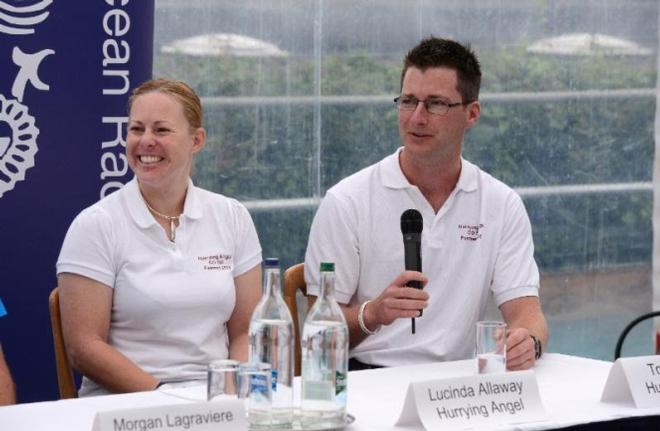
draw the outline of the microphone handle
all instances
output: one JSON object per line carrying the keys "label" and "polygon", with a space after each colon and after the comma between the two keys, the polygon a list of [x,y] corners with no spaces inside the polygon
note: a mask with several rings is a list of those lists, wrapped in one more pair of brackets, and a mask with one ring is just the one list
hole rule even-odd
{"label": "microphone handle", "polygon": [[[405,269],[408,270],[422,272],[422,267],[421,246],[420,241],[415,241],[405,240],[407,238],[404,238],[404,265]],[[422,289],[422,284],[418,281],[411,281],[407,285],[415,288]]]}
{"label": "microphone handle", "polygon": [[[414,280],[416,281],[409,281],[407,284],[407,286],[412,287],[418,289],[423,289],[422,282],[420,281]],[[423,313],[423,310],[420,309],[419,312],[419,317],[422,317]]]}
{"label": "microphone handle", "polygon": [[406,270],[418,271],[421,272],[422,270],[421,243],[421,234],[410,234],[408,235],[404,235],[404,265]]}
{"label": "microphone handle", "polygon": [[[406,270],[418,271],[422,272],[421,243],[421,235],[417,234],[416,237],[404,235],[404,261]],[[419,289],[423,288],[421,281],[416,280],[407,282],[407,286]],[[422,316],[422,310],[420,310],[419,318]]]}

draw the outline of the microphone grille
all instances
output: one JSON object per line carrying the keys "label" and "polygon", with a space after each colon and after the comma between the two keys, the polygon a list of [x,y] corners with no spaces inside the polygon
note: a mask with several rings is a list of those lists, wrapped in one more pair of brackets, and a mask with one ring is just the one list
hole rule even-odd
{"label": "microphone grille", "polygon": [[423,219],[421,214],[418,210],[414,209],[408,209],[402,213],[401,218],[401,230],[403,234],[417,233],[421,233],[423,228]]}

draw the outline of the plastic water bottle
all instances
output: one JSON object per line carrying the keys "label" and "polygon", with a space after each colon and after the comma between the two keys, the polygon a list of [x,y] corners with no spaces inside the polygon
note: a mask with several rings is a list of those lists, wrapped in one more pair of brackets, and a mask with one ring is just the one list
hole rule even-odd
{"label": "plastic water bottle", "polygon": [[321,277],[320,294],[306,317],[301,342],[302,356],[301,420],[303,428],[320,428],[343,427],[346,421],[347,381],[349,340],[348,329],[344,316],[334,297],[334,264],[325,262],[320,265]]}
{"label": "plastic water bottle", "polygon": [[264,362],[271,364],[272,376],[272,396],[271,427],[291,427],[293,420],[293,392],[294,344],[293,321],[289,310],[282,297],[280,279],[279,259],[269,258],[264,261],[264,276],[262,298],[254,310],[249,327],[249,363],[256,363]]}

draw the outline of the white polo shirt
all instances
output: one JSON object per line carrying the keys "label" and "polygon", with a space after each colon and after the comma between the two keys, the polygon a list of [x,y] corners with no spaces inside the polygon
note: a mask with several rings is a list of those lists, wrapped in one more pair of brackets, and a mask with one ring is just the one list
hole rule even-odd
{"label": "white polo shirt", "polygon": [[[236,200],[195,187],[190,180],[175,244],[169,241],[164,230],[147,208],[139,191],[137,180],[133,179],[121,189],[81,212],[69,227],[57,264],[57,273],[73,273],[85,276],[113,288],[113,302],[108,342],[144,370],[163,382],[205,379],[206,365],[213,359],[228,358],[228,340],[226,326],[235,304],[234,278],[246,272],[261,262],[261,249],[253,222],[246,208]],[[95,395],[107,392],[92,381],[84,378],[80,395]]]}
{"label": "white polo shirt", "polygon": [[498,306],[509,300],[526,296],[538,296],[539,282],[538,268],[534,260],[531,225],[522,201],[512,189],[464,159],[457,185],[436,215],[418,188],[407,181],[399,165],[399,151],[343,180],[328,190],[316,214],[311,229],[305,261],[305,275],[308,292],[319,295],[319,264],[323,261],[335,261],[336,275],[335,296],[340,303],[358,304],[378,296],[404,269],[404,250],[400,222],[401,215],[406,209],[415,208],[423,215],[422,248],[423,271],[430,280],[425,288],[430,296],[428,307],[416,322],[416,334],[411,334],[411,319],[399,319],[364,340],[351,351],[351,356],[367,363],[390,366],[470,358],[474,354],[475,322],[483,318],[490,289]]}

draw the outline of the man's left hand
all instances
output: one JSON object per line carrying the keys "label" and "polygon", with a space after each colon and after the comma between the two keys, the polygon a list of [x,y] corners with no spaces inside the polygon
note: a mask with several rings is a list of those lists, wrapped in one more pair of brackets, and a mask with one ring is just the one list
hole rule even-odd
{"label": "man's left hand", "polygon": [[530,335],[530,332],[525,328],[514,328],[509,333],[507,337],[507,369],[511,371],[528,370],[535,364],[535,353],[534,342]]}

